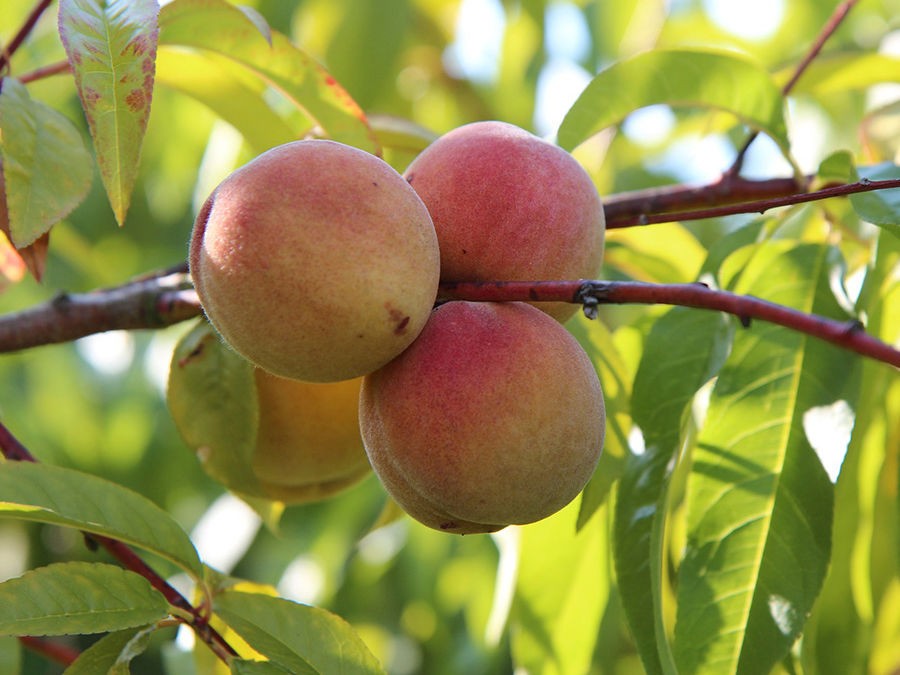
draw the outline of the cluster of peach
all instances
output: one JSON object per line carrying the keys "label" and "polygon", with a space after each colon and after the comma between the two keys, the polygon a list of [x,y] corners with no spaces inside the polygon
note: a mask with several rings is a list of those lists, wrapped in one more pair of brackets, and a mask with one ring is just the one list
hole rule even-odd
{"label": "cluster of peach", "polygon": [[561,323],[578,308],[571,304],[436,302],[439,281],[581,279],[597,275],[605,236],[603,209],[591,179],[570,154],[518,128],[499,122],[480,122],[455,129],[428,146],[401,175],[375,155],[329,140],[302,140],[274,148],[232,173],[212,193],[196,219],[190,247],[190,270],[206,316],[228,345],[254,365],[259,408],[259,431],[252,466],[266,497],[293,502],[345,487],[359,478],[366,458],[393,499],[413,517],[432,528],[458,533],[488,532],[541,519],[564,507],[581,491],[595,469],[603,441],[605,414],[601,389],[591,360]]}

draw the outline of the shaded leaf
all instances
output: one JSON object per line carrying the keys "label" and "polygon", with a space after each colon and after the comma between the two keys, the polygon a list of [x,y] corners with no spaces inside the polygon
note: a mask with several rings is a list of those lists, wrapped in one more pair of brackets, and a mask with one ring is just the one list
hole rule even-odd
{"label": "shaded leaf", "polygon": [[230,663],[231,672],[237,675],[289,675],[291,671],[274,663],[266,661],[259,661],[240,659],[235,659]]}
{"label": "shaded leaf", "polygon": [[261,594],[226,591],[217,597],[214,605],[217,613],[254,648],[276,663],[297,673],[342,673],[348,675],[355,673],[385,673],[382,668],[359,637],[343,619],[324,610]]}
{"label": "shaded leaf", "polygon": [[[731,356],[720,372],[711,397],[705,423],[692,454],[691,472],[687,481],[687,545],[678,576],[674,655],[680,673],[767,672],[787,653],[801,631],[823,581],[830,554],[833,488],[805,434],[802,415],[809,409],[846,398],[854,380],[851,374],[858,360],[849,353],[805,335],[776,326],[758,323],[736,335]],[[832,252],[825,246],[770,243],[755,250],[736,285],[735,292],[751,294],[805,311],[839,318],[841,314],[828,284]]]}
{"label": "shaded leaf", "polygon": [[145,625],[159,621],[168,616],[168,604],[164,598],[144,577],[116,566],[102,563],[69,562],[53,564],[27,572],[23,575],[0,584],[0,635],[45,635],[88,634]]}
{"label": "shaded leaf", "polygon": [[65,670],[63,675],[95,675],[102,672],[108,675],[128,675],[130,671],[129,662],[145,651],[149,645],[151,637],[156,630],[156,626],[142,628],[123,630],[108,634],[96,642],[80,654],[76,661]]}
{"label": "shaded leaf", "polygon": [[92,170],[92,161],[79,132],[68,118],[44,104],[31,99],[24,85],[12,78],[3,78],[0,96],[0,151],[2,155],[10,238],[16,248],[21,249],[32,243],[73,210],[85,197],[90,187]]}
{"label": "shaded leaf", "polygon": [[188,535],[167,513],[141,495],[121,486],[98,477],[73,470],[49,465],[26,462],[8,462],[0,464],[0,516],[74,527],[90,533],[108,536],[153,552],[169,560],[198,578],[202,573],[202,567]]}
{"label": "shaded leaf", "polygon": [[[852,195],[850,199],[855,211],[862,219],[885,228],[895,236],[900,237],[900,188],[874,191]],[[900,178],[900,167],[892,163],[885,163],[874,166],[858,168],[859,175],[864,180],[883,180]]]}
{"label": "shaded leaf", "polygon": [[321,65],[295,46],[281,33],[273,31],[271,45],[260,33],[257,26],[238,8],[222,0],[176,0],[163,8],[160,14],[160,43],[193,47],[218,52],[245,65],[286,96],[292,103],[314,119],[325,136],[369,151],[378,152],[377,144],[361,109],[347,92]]}
{"label": "shaded leaf", "polygon": [[19,641],[14,637],[4,636],[0,638],[0,672],[10,675],[19,675],[21,672],[22,650]]}
{"label": "shaded leaf", "polygon": [[781,92],[768,72],[758,64],[732,52],[693,49],[650,50],[614,64],[597,75],[572,106],[559,129],[558,139],[561,146],[570,150],[604,128],[622,121],[629,113],[646,106],[663,103],[674,106],[704,107],[729,111],[750,126],[767,133],[786,154],[789,146]]}
{"label": "shaded leaf", "polygon": [[167,403],[176,426],[189,448],[197,452],[205,470],[210,476],[235,491],[250,495],[261,495],[263,491],[252,469],[252,455],[255,450],[258,421],[258,402],[252,364],[228,348],[207,321],[201,320],[176,344],[170,368],[167,392]]}
{"label": "shaded leaf", "polygon": [[102,180],[118,223],[124,224],[138,170],[141,147],[149,116],[152,98],[158,34],[157,20],[159,9],[158,0],[60,0],[59,15],[59,33],[68,57],[93,139]]}

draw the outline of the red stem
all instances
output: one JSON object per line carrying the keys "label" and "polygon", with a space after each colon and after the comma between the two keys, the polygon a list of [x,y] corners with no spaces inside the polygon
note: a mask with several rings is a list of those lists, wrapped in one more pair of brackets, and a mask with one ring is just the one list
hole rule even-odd
{"label": "red stem", "polygon": [[80,655],[79,651],[67,645],[60,642],[32,636],[19,636],[18,639],[21,644],[30,650],[43,656],[50,660],[67,667],[71,665]]}
{"label": "red stem", "polygon": [[71,72],[71,67],[68,61],[60,61],[60,62],[39,68],[19,76],[16,78],[23,84],[27,84],[31,82],[55,75]]}
{"label": "red stem", "polygon": [[31,32],[45,10],[52,4],[52,0],[40,0],[35,8],[33,9],[20,29],[8,45],[4,48],[0,54],[0,71],[8,65],[10,59]]}
{"label": "red stem", "polygon": [[841,322],[821,316],[806,313],[750,296],[738,295],[725,291],[711,289],[702,284],[656,284],[620,281],[577,281],[516,282],[466,282],[441,284],[439,294],[441,300],[502,301],[566,301],[584,304],[586,313],[593,312],[595,304],[617,304],[626,303],[675,305],[721,311],[737,316],[746,327],[752,318],[780,325],[832,343],[841,347],[900,368],[900,351],[867,334],[858,322]]}

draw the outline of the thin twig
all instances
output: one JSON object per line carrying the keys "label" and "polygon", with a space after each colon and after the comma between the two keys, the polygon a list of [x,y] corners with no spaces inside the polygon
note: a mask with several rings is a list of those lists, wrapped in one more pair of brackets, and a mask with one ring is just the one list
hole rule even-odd
{"label": "thin twig", "polygon": [[621,304],[625,303],[674,305],[720,311],[739,317],[744,325],[755,319],[780,325],[826,341],[900,369],[900,351],[866,333],[859,322],[843,322],[804,312],[756,298],[708,288],[703,284],[655,284],[639,282],[578,280],[574,281],[516,282],[464,282],[441,285],[438,297],[443,300],[504,301],[565,301],[583,304],[587,314],[598,304]]}
{"label": "thin twig", "polygon": [[71,67],[68,61],[60,61],[60,62],[39,68],[16,77],[22,84],[26,84],[55,75],[67,73],[71,72]]}
{"label": "thin twig", "polygon": [[750,213],[763,213],[773,208],[798,204],[872,191],[900,188],[900,179],[892,179],[875,181],[864,179],[855,183],[827,187],[816,191],[799,193],[722,206],[686,211],[670,211],[666,213],[620,217],[606,224],[608,229],[664,223],[669,222],[695,220]]}
{"label": "thin twig", "polygon": [[21,644],[31,651],[41,655],[50,660],[67,667],[74,663],[81,654],[78,650],[68,645],[55,640],[50,640],[42,637],[24,636],[19,636],[18,639]]}
{"label": "thin twig", "polygon": [[[824,45],[841,24],[858,0],[846,0],[839,4],[804,57],[795,69],[792,76],[782,89],[782,95],[787,96],[821,51]],[[753,131],[749,136],[738,153],[731,167],[726,171],[726,175],[738,175],[742,168],[745,157],[751,145],[759,135],[759,131]]]}
{"label": "thin twig", "polygon": [[[194,606],[178,591],[148,565],[132,548],[120,541],[101,535],[90,533],[83,533],[87,539],[101,546],[127,569],[141,575],[166,598],[167,602],[174,607],[184,611],[191,620],[185,621],[223,662],[229,662],[236,652],[221,635],[209,623],[206,614]],[[0,450],[7,460],[37,462],[33,454],[0,421]]]}
{"label": "thin twig", "polygon": [[31,32],[45,10],[52,4],[52,0],[39,0],[37,5],[28,16],[22,26],[17,33],[0,54],[0,73],[8,65],[11,58]]}

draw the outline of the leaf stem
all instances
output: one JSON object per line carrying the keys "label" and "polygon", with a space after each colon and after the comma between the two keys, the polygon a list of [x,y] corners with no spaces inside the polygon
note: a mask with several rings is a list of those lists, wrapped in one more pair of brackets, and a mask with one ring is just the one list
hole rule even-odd
{"label": "leaf stem", "polygon": [[9,65],[10,59],[28,36],[46,9],[52,4],[52,0],[40,0],[26,19],[22,26],[13,38],[0,54],[0,72]]}
{"label": "leaf stem", "polygon": [[19,636],[18,639],[21,644],[31,651],[41,655],[48,659],[67,667],[74,663],[80,655],[79,651],[69,646],[58,641],[32,636]]}

